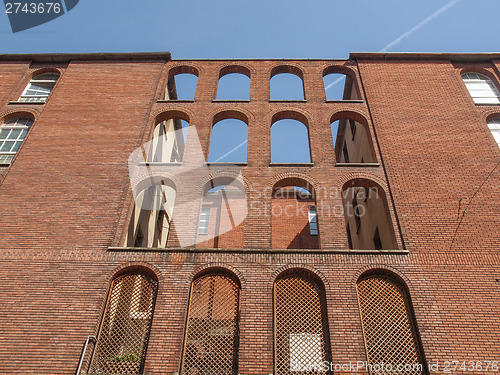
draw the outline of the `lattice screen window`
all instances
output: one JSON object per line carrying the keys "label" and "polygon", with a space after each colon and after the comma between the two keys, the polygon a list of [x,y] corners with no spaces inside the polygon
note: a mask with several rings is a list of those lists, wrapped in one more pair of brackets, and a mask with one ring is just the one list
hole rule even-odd
{"label": "lattice screen window", "polygon": [[135,273],[121,276],[115,279],[112,284],[92,361],[90,367],[89,374],[141,374],[143,369],[145,357],[150,330],[158,283],[146,275]]}
{"label": "lattice screen window", "polygon": [[308,277],[291,275],[278,279],[275,284],[274,293],[275,319],[275,375],[295,374],[315,374],[324,373],[324,361],[331,361],[327,329],[326,308],[324,300],[324,288]]}
{"label": "lattice screen window", "polygon": [[234,280],[227,276],[210,274],[198,278],[192,284],[184,348],[181,374],[227,375],[238,374],[239,318],[239,298],[240,288]]}
{"label": "lattice screen window", "polygon": [[[368,363],[374,365],[383,363],[392,365],[394,370],[390,374],[402,374],[415,375],[426,374],[426,370],[419,364],[423,363],[421,346],[416,331],[416,326],[410,306],[408,295],[404,286],[391,278],[379,275],[366,277],[357,283],[358,300],[360,309]],[[408,366],[404,370],[397,372],[397,365]],[[387,373],[378,371],[376,375],[384,375]]]}

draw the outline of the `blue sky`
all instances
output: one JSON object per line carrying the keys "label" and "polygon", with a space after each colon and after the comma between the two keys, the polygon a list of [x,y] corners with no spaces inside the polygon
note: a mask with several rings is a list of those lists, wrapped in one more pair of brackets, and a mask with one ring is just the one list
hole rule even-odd
{"label": "blue sky", "polygon": [[105,52],[171,51],[173,58],[344,58],[352,51],[379,51],[443,8],[445,10],[389,48],[390,52],[402,51],[427,52],[486,52],[499,50],[498,25],[500,0],[422,0],[418,1],[398,0],[369,0],[347,1],[321,0],[251,0],[184,0],[180,1],[152,0],[131,1],[127,0],[80,0],[79,4],[67,14],[46,24],[15,34],[11,32],[5,12],[0,13],[0,52],[6,53]]}

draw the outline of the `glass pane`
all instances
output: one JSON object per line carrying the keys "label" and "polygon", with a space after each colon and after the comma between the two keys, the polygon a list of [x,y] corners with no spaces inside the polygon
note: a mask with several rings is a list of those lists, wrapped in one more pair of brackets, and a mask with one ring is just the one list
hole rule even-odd
{"label": "glass pane", "polygon": [[9,132],[10,134],[10,129],[2,129],[4,130],[0,130],[0,139],[7,139]]}
{"label": "glass pane", "polygon": [[17,139],[21,133],[21,129],[12,129],[8,137],[6,138],[11,139]]}
{"label": "glass pane", "polygon": [[7,141],[6,142],[5,141],[0,149],[0,151],[5,152],[9,152],[13,146],[15,142]]}
{"label": "glass pane", "polygon": [[10,151],[14,152],[17,152],[20,147],[22,143],[22,141],[18,141],[16,142],[15,143],[13,149]]}

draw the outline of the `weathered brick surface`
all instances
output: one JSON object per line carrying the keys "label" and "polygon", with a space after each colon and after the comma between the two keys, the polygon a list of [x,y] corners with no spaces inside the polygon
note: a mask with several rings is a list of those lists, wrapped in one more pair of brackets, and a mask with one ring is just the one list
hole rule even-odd
{"label": "weathered brick surface", "polygon": [[[241,282],[240,374],[252,375],[273,373],[273,281],[287,268],[306,268],[316,273],[325,284],[333,363],[366,360],[356,293],[356,280],[368,269],[381,268],[395,272],[408,284],[427,362],[440,364],[439,374],[444,374],[443,360],[500,361],[500,279],[499,192],[499,150],[485,124],[487,116],[500,112],[500,106],[475,106],[461,80],[460,71],[467,68],[486,69],[498,79],[499,65],[446,62],[414,59],[410,61],[372,60],[354,61],[143,61],[75,61],[56,66],[20,63],[0,65],[0,109],[2,119],[13,112],[30,112],[37,121],[0,187],[0,374],[74,374],[85,337],[97,334],[111,280],[118,271],[129,266],[149,267],[158,275],[159,287],[145,369],[154,375],[179,372],[190,284],[194,276],[208,267],[222,267],[234,272]],[[168,112],[186,115],[197,130],[202,149],[207,156],[213,118],[224,111],[239,111],[249,124],[248,165],[241,168],[249,204],[247,217],[234,239],[223,238],[224,246],[233,250],[177,249],[146,251],[108,248],[121,245],[132,204],[127,165],[128,155],[150,137],[157,116]],[[370,178],[385,190],[399,249],[404,251],[375,254],[349,252],[339,192],[343,185],[355,178]],[[274,230],[271,215],[273,186],[284,178],[302,178],[314,187],[318,209],[319,250],[272,250]],[[380,167],[336,167],[330,124],[333,115],[346,111],[365,117]],[[281,111],[307,122],[313,166],[270,166],[270,127]],[[302,68],[307,102],[269,102],[269,80],[272,68],[288,64]],[[332,65],[352,69],[365,102],[325,102],[321,72]],[[231,65],[241,65],[251,70],[251,102],[213,102],[220,69]],[[62,75],[46,105],[7,104],[21,92],[33,71],[46,67],[58,68]],[[170,68],[192,66],[200,72],[195,102],[158,102]],[[185,236],[197,236],[199,205],[174,213],[175,227],[186,230]],[[189,133],[184,165],[198,166],[190,147],[194,133]],[[202,188],[207,182],[195,173],[186,177],[186,184]],[[211,175],[223,177],[225,173],[214,168]],[[459,374],[485,372],[455,371]]]}

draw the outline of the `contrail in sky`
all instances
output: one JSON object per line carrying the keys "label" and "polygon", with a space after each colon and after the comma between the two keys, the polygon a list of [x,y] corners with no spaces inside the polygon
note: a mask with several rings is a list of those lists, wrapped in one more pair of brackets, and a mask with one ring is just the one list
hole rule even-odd
{"label": "contrail in sky", "polygon": [[245,141],[241,143],[231,150],[214,161],[217,162],[218,162],[227,156],[234,152],[238,149],[244,145],[248,142],[246,139]]}
{"label": "contrail in sky", "polygon": [[453,0],[448,3],[439,9],[431,15],[415,26],[409,30],[393,41],[388,44],[382,49],[378,52],[385,52],[392,47],[400,43],[403,39],[408,37],[423,27],[458,3],[461,0]]}
{"label": "contrail in sky", "polygon": [[[382,49],[377,52],[385,52],[389,49],[400,43],[404,39],[408,37],[425,26],[433,20],[457,4],[461,0],[453,0],[448,3],[436,11],[431,15],[403,34],[393,41],[388,44]],[[346,77],[341,77],[331,83],[326,87],[326,91],[327,90],[345,78]]]}

